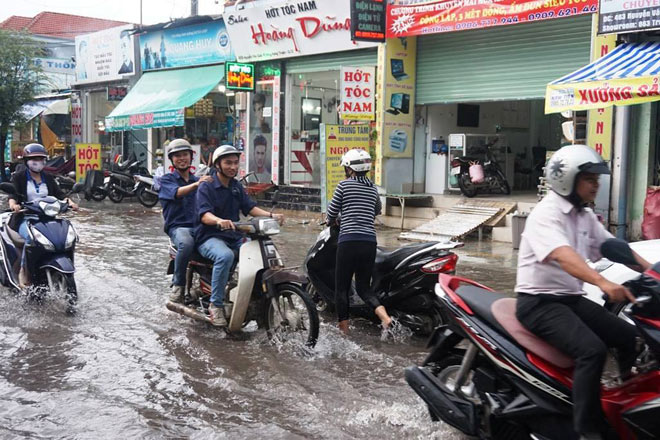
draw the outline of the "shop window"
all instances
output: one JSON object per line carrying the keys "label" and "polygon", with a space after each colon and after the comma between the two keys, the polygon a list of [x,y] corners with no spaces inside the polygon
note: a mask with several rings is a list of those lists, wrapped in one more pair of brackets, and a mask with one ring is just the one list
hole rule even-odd
{"label": "shop window", "polygon": [[302,98],[301,103],[301,116],[302,126],[301,139],[309,141],[318,141],[319,139],[321,116],[321,99],[311,98]]}

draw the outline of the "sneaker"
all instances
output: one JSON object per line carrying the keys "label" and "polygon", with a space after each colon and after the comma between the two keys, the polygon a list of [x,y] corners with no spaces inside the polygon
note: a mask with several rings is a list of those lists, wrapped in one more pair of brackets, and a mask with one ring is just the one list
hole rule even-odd
{"label": "sneaker", "polygon": [[224,314],[224,306],[216,306],[215,304],[211,303],[208,308],[209,315],[212,325],[220,327],[227,327],[227,321]]}
{"label": "sneaker", "polygon": [[172,290],[169,296],[169,301],[176,303],[183,303],[183,295],[184,287],[182,286],[178,286],[174,285],[173,287],[172,285]]}

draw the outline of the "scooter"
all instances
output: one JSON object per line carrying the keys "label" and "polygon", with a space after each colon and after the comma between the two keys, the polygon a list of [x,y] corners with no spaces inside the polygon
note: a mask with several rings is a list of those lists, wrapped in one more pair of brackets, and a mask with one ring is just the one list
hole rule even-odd
{"label": "scooter", "polygon": [[[405,372],[406,381],[426,403],[433,420],[441,420],[468,435],[486,439],[575,439],[579,437],[572,427],[572,376],[573,360],[525,329],[516,318],[516,299],[499,293],[468,279],[441,274],[435,290],[449,318],[447,324],[437,328],[429,341],[430,351],[422,366],[408,367]],[[601,390],[602,406],[610,424],[622,439],[654,439],[660,432],[660,295],[660,262],[639,277],[625,284],[636,297],[637,302],[627,313],[646,344],[646,349],[636,358],[636,374],[622,382],[603,386]],[[612,239],[605,242],[601,248],[601,254],[610,260],[626,264],[636,263],[628,245],[623,241]]]}
{"label": "scooter", "polygon": [[[459,187],[461,191],[465,196],[470,198],[476,196],[478,192],[500,192],[507,195],[511,192],[510,186],[500,166],[497,162],[490,148],[497,142],[497,139],[488,144],[484,145],[485,151],[485,161],[479,158],[466,156],[452,158],[450,174],[456,178]],[[477,179],[470,174],[470,167],[481,167],[480,173],[484,175]]]}
{"label": "scooter", "polygon": [[154,207],[158,202],[158,191],[154,190],[154,180],[152,176],[136,175],[134,177],[135,185],[133,188],[133,192],[141,204],[146,207]]}
{"label": "scooter", "polygon": [[[39,218],[30,221],[28,230],[32,238],[32,245],[27,245],[22,237],[10,226],[14,212],[3,212],[0,216],[0,284],[24,293],[30,297],[40,300],[46,291],[55,292],[60,291],[66,295],[68,303],[67,313],[74,313],[78,295],[74,275],[75,270],[74,263],[75,244],[78,240],[78,236],[72,224],[67,219],[55,218],[69,209],[69,204],[54,197],[48,196],[29,202],[23,202],[21,213],[36,216]],[[38,289],[22,288],[19,284],[19,274],[21,263],[21,257],[24,245],[26,247],[26,266],[32,282]],[[0,190],[15,197],[14,186],[9,183],[0,183]],[[81,192],[83,185],[79,183],[72,188],[72,192]]]}
{"label": "scooter", "polygon": [[[418,335],[428,335],[443,321],[439,303],[433,294],[433,288],[437,280],[437,273],[455,273],[458,256],[449,250],[464,245],[456,242],[426,242],[407,245],[394,250],[388,250],[378,246],[372,278],[372,289],[389,314]],[[304,261],[303,268],[310,281],[307,287],[307,292],[314,300],[320,310],[333,310],[335,305],[335,274],[337,243],[339,232],[338,225],[324,228],[310,249]],[[352,284],[349,300],[349,312],[353,315],[361,316],[375,321],[376,317],[372,309],[361,300]]]}
{"label": "scooter", "polygon": [[[250,321],[256,321],[259,328],[265,328],[270,337],[275,337],[281,340],[297,340],[309,347],[313,347],[317,342],[319,331],[319,317],[314,303],[301,287],[306,281],[305,277],[290,269],[285,268],[275,245],[270,236],[280,233],[280,227],[277,221],[268,217],[255,217],[248,221],[234,223],[237,230],[243,232],[250,240],[241,246],[234,264],[230,271],[230,276],[225,295],[229,300],[225,308],[228,321],[228,332],[237,332]],[[211,323],[208,311],[211,293],[211,279],[213,262],[195,252],[188,264],[183,304],[169,301],[166,306],[169,310],[200,321]],[[170,244],[170,262],[166,273],[173,274],[176,249]],[[278,196],[274,196],[275,204]]]}

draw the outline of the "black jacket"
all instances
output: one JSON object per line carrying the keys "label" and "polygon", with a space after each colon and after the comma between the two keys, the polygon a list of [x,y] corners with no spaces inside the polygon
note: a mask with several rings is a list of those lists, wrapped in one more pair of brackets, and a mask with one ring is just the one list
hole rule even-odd
{"label": "black jacket", "polygon": [[[28,182],[25,168],[17,170],[13,175],[10,182],[14,185],[16,194],[20,197],[18,201],[27,201],[27,186]],[[48,195],[56,197],[58,199],[62,200],[66,198],[66,196],[57,183],[52,175],[42,171],[41,175],[47,185]],[[17,201],[17,197],[9,195],[9,198]]]}

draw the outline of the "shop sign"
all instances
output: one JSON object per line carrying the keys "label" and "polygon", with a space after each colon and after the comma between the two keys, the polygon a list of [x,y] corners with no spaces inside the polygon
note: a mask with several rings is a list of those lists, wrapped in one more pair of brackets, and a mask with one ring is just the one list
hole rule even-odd
{"label": "shop sign", "polygon": [[76,181],[80,182],[84,181],[87,171],[92,170],[101,170],[101,144],[76,143],[75,146],[75,158]]}
{"label": "shop sign", "polygon": [[281,64],[278,62],[269,62],[267,63],[259,63],[256,68],[257,74],[257,81],[266,81],[271,80],[277,77],[281,76]]}
{"label": "shop sign", "polygon": [[175,126],[184,126],[184,109],[171,110],[158,112],[136,114],[127,116],[109,117],[105,118],[106,131],[114,131],[131,130]]}
{"label": "shop sign", "polygon": [[48,58],[38,57],[33,60],[35,65],[41,68],[42,72],[47,73],[66,74],[75,75],[76,71],[76,66],[75,62],[70,59],[52,58]]}
{"label": "shop sign", "polygon": [[468,30],[523,23],[595,13],[598,7],[598,0],[441,0],[417,5],[388,5],[387,16],[387,38],[420,35]]}
{"label": "shop sign", "polygon": [[76,79],[78,83],[89,83],[122,79],[126,75],[131,75],[135,73],[134,58],[134,36],[132,35],[133,25],[125,25],[75,37],[76,53]]}
{"label": "shop sign", "polygon": [[120,101],[126,96],[128,92],[128,88],[124,86],[107,86],[107,101]]}
{"label": "shop sign", "polygon": [[601,34],[635,32],[656,29],[660,29],[660,0],[600,0],[599,10],[598,33]]}
{"label": "shop sign", "polygon": [[251,62],[349,50],[374,46],[376,43],[360,43],[351,41],[350,0],[290,0],[272,3],[261,4],[238,11],[225,11],[225,19],[237,59],[241,62]]}
{"label": "shop sign", "polygon": [[142,71],[189,66],[213,64],[228,61],[235,59],[229,37],[223,19],[171,29],[166,29],[153,32],[148,32],[140,36],[140,52]]}
{"label": "shop sign", "polygon": [[369,124],[359,125],[337,125],[321,124],[320,128],[321,148],[321,159],[322,173],[321,180],[322,188],[321,192],[322,198],[321,206],[322,212],[326,211],[328,203],[332,200],[333,193],[339,182],[345,178],[344,170],[340,163],[341,158],[343,154],[352,149],[362,149],[369,152],[369,136],[371,130]]}
{"label": "shop sign", "polygon": [[386,14],[386,2],[383,0],[351,0],[351,36],[352,40],[378,42],[385,42],[386,24],[385,18]]}
{"label": "shop sign", "polygon": [[75,144],[82,143],[82,106],[80,101],[72,97],[71,102],[71,143],[75,145]]}
{"label": "shop sign", "polygon": [[341,73],[340,118],[344,120],[373,120],[375,117],[375,67],[341,67]]}
{"label": "shop sign", "polygon": [[232,62],[228,62],[225,64],[226,68],[225,81],[226,79],[226,88],[229,89],[247,91],[253,91],[255,87],[255,75],[254,77],[255,70],[253,64],[248,64]]}
{"label": "shop sign", "polygon": [[[383,97],[378,104],[379,137],[377,157],[413,158],[414,110],[416,67],[416,37],[406,37],[402,38],[388,39],[386,43],[379,48],[378,83],[380,88],[379,96]],[[381,168],[377,166],[376,180],[382,177],[378,172]]]}

